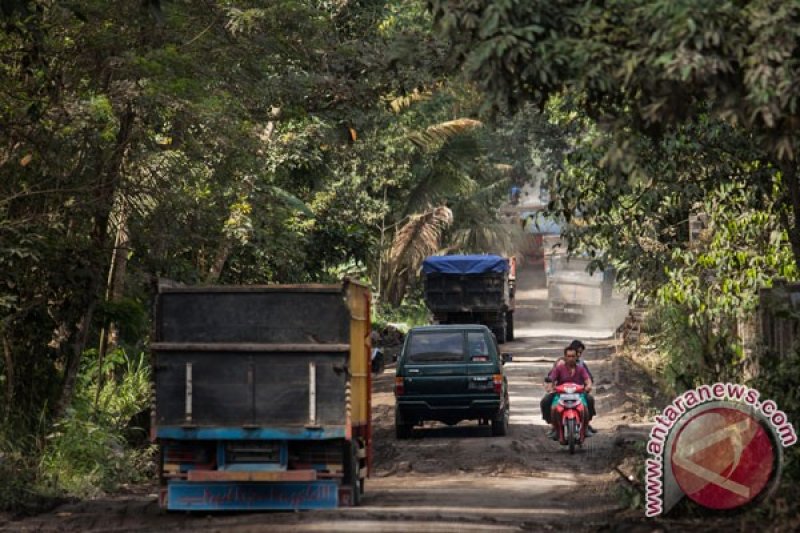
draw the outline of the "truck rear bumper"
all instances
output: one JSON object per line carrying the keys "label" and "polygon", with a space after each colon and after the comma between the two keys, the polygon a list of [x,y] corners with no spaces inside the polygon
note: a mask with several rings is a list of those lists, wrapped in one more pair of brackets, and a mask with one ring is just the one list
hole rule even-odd
{"label": "truck rear bumper", "polygon": [[551,302],[549,305],[550,310],[566,314],[583,315],[587,306],[572,304],[557,303]]}
{"label": "truck rear bumper", "polygon": [[327,509],[336,508],[339,504],[339,484],[332,480],[325,480],[298,482],[270,482],[266,483],[248,482],[196,482],[180,480],[170,480],[167,485],[166,496],[166,506],[167,510],[188,511],[197,511],[226,510],[230,511],[249,510],[276,510]]}
{"label": "truck rear bumper", "polygon": [[345,438],[346,430],[345,426],[328,426],[316,428],[306,427],[263,428],[231,427],[191,427],[169,426],[158,426],[155,430],[155,437],[161,439],[190,440],[324,440]]}
{"label": "truck rear bumper", "polygon": [[306,470],[272,471],[268,470],[262,471],[244,470],[190,470],[187,474],[188,481],[193,482],[280,482],[303,481],[317,481],[317,471],[312,469]]}

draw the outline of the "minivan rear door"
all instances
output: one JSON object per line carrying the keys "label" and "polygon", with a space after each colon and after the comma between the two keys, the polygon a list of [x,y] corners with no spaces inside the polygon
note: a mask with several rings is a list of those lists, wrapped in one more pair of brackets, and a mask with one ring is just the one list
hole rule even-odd
{"label": "minivan rear door", "polygon": [[498,373],[497,354],[492,342],[486,333],[482,331],[467,332],[467,366],[468,390],[474,394],[486,393],[494,395],[494,375]]}
{"label": "minivan rear door", "polygon": [[406,397],[423,397],[432,405],[451,405],[456,396],[463,398],[469,389],[467,372],[468,364],[465,357],[465,333],[461,331],[435,330],[431,331],[412,332],[402,360],[405,392]]}

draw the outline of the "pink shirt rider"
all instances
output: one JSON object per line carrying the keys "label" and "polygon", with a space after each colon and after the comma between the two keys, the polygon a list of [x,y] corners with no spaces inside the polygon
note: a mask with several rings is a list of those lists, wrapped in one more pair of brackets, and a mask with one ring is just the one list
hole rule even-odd
{"label": "pink shirt rider", "polygon": [[549,377],[552,381],[554,385],[559,385],[565,383],[573,383],[581,385],[585,385],[590,378],[585,368],[579,365],[572,370],[571,370],[565,365],[558,365],[549,372]]}

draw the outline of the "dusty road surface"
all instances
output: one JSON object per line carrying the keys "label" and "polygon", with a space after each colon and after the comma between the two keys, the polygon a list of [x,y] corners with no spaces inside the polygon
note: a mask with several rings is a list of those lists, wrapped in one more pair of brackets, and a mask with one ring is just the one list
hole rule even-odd
{"label": "dusty road surface", "polygon": [[[569,528],[616,531],[615,517],[623,504],[618,496],[620,476],[614,469],[630,450],[631,435],[645,434],[644,411],[631,394],[631,388],[648,388],[623,359],[615,357],[613,333],[626,313],[623,304],[607,309],[601,319],[569,324],[549,322],[544,291],[522,270],[518,295],[517,339],[501,348],[513,354],[514,361],[506,365],[511,395],[511,429],[506,437],[492,437],[490,427],[467,422],[451,427],[433,423],[416,429],[411,440],[396,441],[394,431],[393,365],[375,380],[373,401],[374,457],[372,477],[368,479],[362,506],[331,511],[208,514],[162,513],[155,504],[155,486],[135,487],[130,493],[63,505],[48,513],[19,520],[0,520],[0,530],[9,531],[403,531],[548,531]],[[595,393],[599,415],[593,425],[599,430],[574,456],[556,442],[545,439],[545,427],[538,413],[542,379],[563,347],[574,338],[580,338],[588,345],[586,356],[596,380]]]}

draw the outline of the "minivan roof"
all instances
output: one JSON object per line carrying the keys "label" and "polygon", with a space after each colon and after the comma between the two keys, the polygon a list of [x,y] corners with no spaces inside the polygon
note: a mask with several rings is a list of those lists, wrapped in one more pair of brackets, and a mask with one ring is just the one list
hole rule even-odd
{"label": "minivan roof", "polygon": [[453,330],[479,330],[483,331],[488,330],[487,326],[479,324],[452,324],[448,325],[435,325],[417,326],[412,328],[410,332],[424,331]]}

